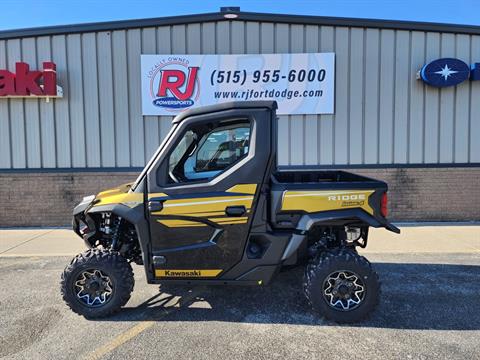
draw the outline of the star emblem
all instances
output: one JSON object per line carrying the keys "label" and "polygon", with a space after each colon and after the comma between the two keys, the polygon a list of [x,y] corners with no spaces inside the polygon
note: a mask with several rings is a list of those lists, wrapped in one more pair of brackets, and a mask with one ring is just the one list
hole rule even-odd
{"label": "star emblem", "polygon": [[458,71],[453,70],[449,68],[447,64],[444,65],[446,66],[439,71],[436,71],[435,73],[440,75],[445,78],[443,79],[446,81],[450,75],[451,76],[453,74],[458,73]]}

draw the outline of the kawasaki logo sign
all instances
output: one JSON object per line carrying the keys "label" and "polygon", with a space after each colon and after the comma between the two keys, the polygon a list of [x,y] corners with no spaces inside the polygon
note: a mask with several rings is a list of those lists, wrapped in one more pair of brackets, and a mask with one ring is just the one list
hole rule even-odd
{"label": "kawasaki logo sign", "polygon": [[215,277],[223,271],[220,269],[205,269],[199,270],[197,269],[193,270],[175,269],[155,269],[155,276],[160,277]]}
{"label": "kawasaki logo sign", "polygon": [[164,276],[175,277],[175,276],[188,277],[194,277],[201,276],[201,272],[198,270],[183,271],[179,270],[165,270],[165,272]]}
{"label": "kawasaki logo sign", "polygon": [[57,85],[56,74],[56,64],[52,62],[43,62],[43,71],[32,71],[27,63],[21,62],[17,62],[15,66],[15,72],[11,72],[7,70],[0,70],[0,97],[5,97],[9,98],[14,97],[27,97],[31,98],[42,97],[46,98],[62,96],[62,89]]}
{"label": "kawasaki logo sign", "polygon": [[231,101],[260,100],[276,100],[278,104],[278,114],[330,114],[334,112],[334,63],[335,55],[331,53],[311,53],[307,54],[269,54],[247,55],[141,55],[142,91],[142,115],[173,115],[193,107]]}

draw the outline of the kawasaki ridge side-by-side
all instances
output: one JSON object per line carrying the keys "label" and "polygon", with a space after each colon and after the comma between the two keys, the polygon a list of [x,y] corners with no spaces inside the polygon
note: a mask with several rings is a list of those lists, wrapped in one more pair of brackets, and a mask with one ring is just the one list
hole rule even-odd
{"label": "kawasaki ridge side-by-side", "polygon": [[121,308],[129,300],[134,284],[131,262],[143,265],[148,283],[159,283],[263,286],[269,284],[283,266],[305,265],[303,288],[308,301],[314,309],[327,318],[339,322],[353,322],[361,320],[373,310],[379,299],[379,279],[371,264],[355,250],[367,245],[369,227],[382,227],[399,234],[398,229],[386,220],[387,185],[383,182],[341,171],[324,171],[313,168],[305,169],[279,168],[276,163],[278,146],[284,146],[277,137],[276,103],[271,101],[227,103],[184,111],[174,119],[172,129],[135,182],[86,197],[75,208],[73,214],[73,229],[85,242],[89,249],[72,260],[62,273],[61,290],[64,300],[73,311],[88,318],[108,316]]}

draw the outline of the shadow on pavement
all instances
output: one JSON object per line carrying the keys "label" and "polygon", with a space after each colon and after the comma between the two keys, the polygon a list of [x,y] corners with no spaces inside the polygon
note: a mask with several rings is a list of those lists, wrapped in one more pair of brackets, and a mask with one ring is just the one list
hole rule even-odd
{"label": "shadow on pavement", "polygon": [[[480,313],[478,309],[480,305],[480,266],[460,265],[375,263],[374,265],[382,282],[381,304],[369,319],[353,326],[364,327],[405,329],[466,330],[480,330]],[[304,297],[301,284],[303,273],[301,267],[287,272],[280,273],[270,286],[262,287],[219,286],[205,287],[160,286],[160,292],[136,308],[125,308],[117,315],[105,320],[112,321],[221,321],[225,322],[312,325],[337,325],[322,319],[310,309]]]}

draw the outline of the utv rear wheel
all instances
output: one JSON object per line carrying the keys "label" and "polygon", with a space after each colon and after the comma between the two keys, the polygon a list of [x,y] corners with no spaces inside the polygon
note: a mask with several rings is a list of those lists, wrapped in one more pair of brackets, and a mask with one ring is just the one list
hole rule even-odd
{"label": "utv rear wheel", "polygon": [[371,265],[366,258],[350,250],[344,249],[324,251],[309,263],[306,268],[304,282],[304,292],[312,308],[327,318],[339,323],[352,323],[362,320],[372,312],[378,303],[379,299],[380,285],[377,273],[373,270]]}
{"label": "utv rear wheel", "polygon": [[65,269],[61,278],[61,293],[64,300],[69,307],[75,312],[87,318],[98,318],[108,316],[116,312],[128,302],[134,285],[133,271],[129,263],[119,253],[107,250],[91,249],[83,253],[77,255]]}

